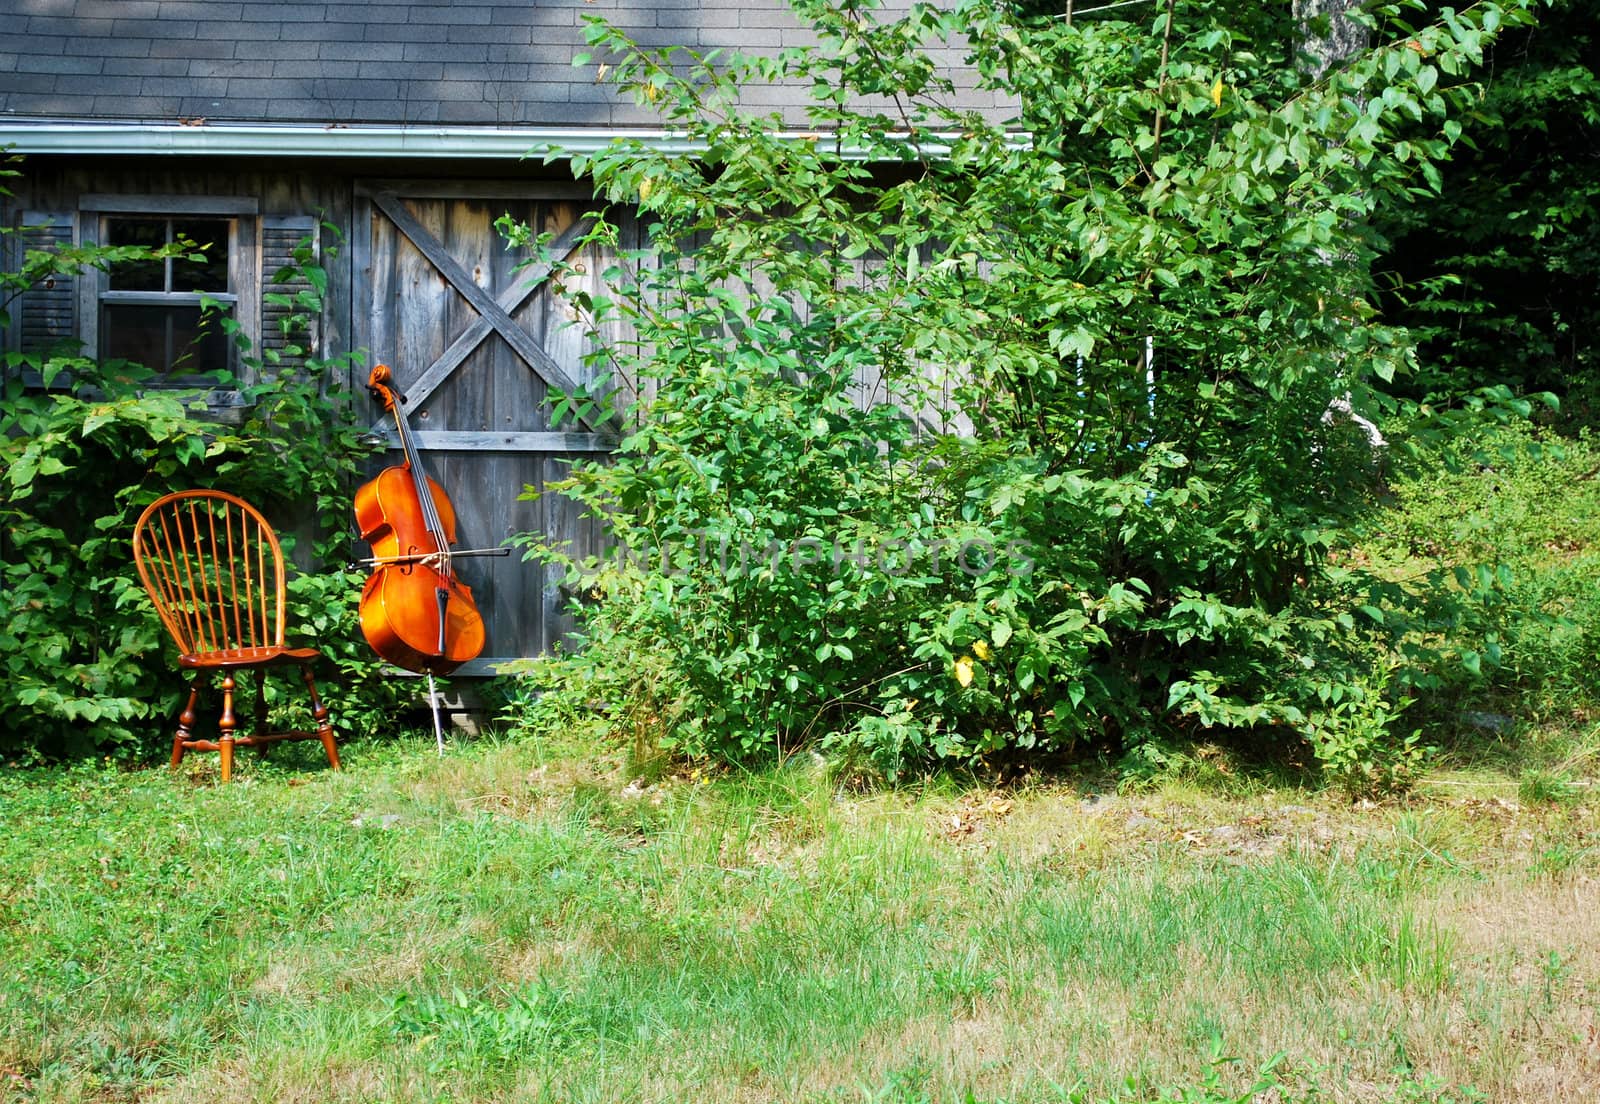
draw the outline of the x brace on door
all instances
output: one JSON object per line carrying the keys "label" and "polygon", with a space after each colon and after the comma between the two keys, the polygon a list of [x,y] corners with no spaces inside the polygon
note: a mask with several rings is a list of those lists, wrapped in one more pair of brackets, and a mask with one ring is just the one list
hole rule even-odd
{"label": "x brace on door", "polygon": [[[548,262],[529,267],[526,278],[516,282],[496,300],[474,282],[468,272],[392,192],[376,192],[370,199],[481,316],[406,388],[406,400],[413,409],[418,408],[492,332],[499,335],[549,388],[575,392],[577,384],[510,315],[547,281],[555,265]],[[592,215],[577,220],[551,242],[548,251],[555,257],[563,256],[595,226]],[[609,424],[592,416],[581,419],[591,430]],[[385,419],[381,417],[372,430],[381,433]]]}

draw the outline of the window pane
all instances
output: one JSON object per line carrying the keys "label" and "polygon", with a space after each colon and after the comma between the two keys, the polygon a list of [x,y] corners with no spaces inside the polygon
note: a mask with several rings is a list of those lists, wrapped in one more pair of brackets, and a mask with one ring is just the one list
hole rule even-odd
{"label": "window pane", "polygon": [[228,260],[229,224],[227,220],[209,219],[178,219],[173,222],[174,239],[187,239],[196,243],[197,248],[189,252],[204,256],[201,261],[190,260],[188,255],[172,258],[172,290],[184,292],[206,291],[211,292],[228,292]]}
{"label": "window pane", "polygon": [[164,373],[189,375],[226,369],[229,364],[229,344],[216,315],[202,319],[201,308],[191,305],[106,304],[102,316],[102,348],[104,357],[128,359]]}
{"label": "window pane", "polygon": [[[166,243],[167,221],[163,219],[112,218],[108,220],[107,231],[108,243],[113,246],[141,246],[152,249],[161,247]],[[109,287],[115,290],[165,291],[165,264],[160,259],[114,263],[109,270]]]}
{"label": "window pane", "polygon": [[209,312],[203,317],[199,307],[185,309],[173,308],[173,356],[172,373],[185,375],[223,370],[229,366],[229,342],[221,326],[221,318],[217,312]]}
{"label": "window pane", "polygon": [[166,325],[169,311],[166,307],[133,305],[107,305],[104,310],[102,324],[102,353],[106,358],[130,360],[160,370],[166,367]]}

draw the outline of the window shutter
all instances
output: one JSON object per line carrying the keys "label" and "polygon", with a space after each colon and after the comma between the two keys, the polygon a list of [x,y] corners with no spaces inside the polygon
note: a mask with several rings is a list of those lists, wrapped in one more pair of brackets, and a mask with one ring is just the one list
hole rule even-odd
{"label": "window shutter", "polygon": [[305,356],[290,356],[287,350],[292,344],[316,356],[320,338],[320,313],[310,316],[307,327],[285,334],[285,323],[294,315],[307,313],[304,308],[271,301],[266,296],[286,296],[292,301],[300,292],[313,290],[313,286],[303,275],[296,273],[279,282],[277,278],[282,270],[295,265],[295,249],[308,238],[315,263],[321,262],[319,223],[315,217],[304,215],[269,215],[263,217],[261,235],[261,348],[266,367],[297,368],[303,364]]}
{"label": "window shutter", "polygon": [[[20,350],[25,353],[45,354],[59,343],[76,337],[77,279],[73,274],[58,274],[27,289],[13,305],[13,325],[18,333]],[[56,251],[73,245],[73,228],[70,216],[53,216],[28,212],[23,215],[23,227],[18,236],[23,251],[35,250]]]}

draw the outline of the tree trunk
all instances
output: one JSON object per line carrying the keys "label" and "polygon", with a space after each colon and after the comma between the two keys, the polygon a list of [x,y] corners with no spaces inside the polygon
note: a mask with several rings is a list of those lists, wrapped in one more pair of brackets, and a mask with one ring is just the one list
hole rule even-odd
{"label": "tree trunk", "polygon": [[1365,48],[1368,43],[1368,31],[1349,17],[1348,12],[1358,6],[1359,0],[1293,0],[1293,13],[1303,29],[1302,48],[1307,57],[1302,61],[1312,78],[1321,77],[1327,70]]}

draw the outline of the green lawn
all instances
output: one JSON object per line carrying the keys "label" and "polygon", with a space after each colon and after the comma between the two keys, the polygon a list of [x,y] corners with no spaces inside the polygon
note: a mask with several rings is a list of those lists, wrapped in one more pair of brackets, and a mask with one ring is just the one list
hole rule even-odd
{"label": "green lawn", "polygon": [[1248,1090],[1275,1055],[1283,1093],[1258,1100],[1589,1100],[1600,1075],[1600,941],[1596,806],[1585,799],[1519,805],[1516,785],[1435,786],[1409,805],[1353,809],[1331,797],[1249,788],[1226,797],[1193,788],[1122,797],[1064,783],[1004,792],[931,786],[912,791],[847,794],[802,768],[762,776],[632,782],[606,762],[491,741],[456,744],[442,760],[423,742],[352,741],[337,775],[303,747],[242,759],[236,784],[215,785],[215,756],[192,756],[180,774],[95,767],[0,774],[0,1099],[134,1100],[966,1101],[1146,1100],[1183,1087],[1197,1101]]}

